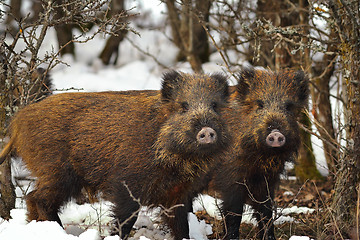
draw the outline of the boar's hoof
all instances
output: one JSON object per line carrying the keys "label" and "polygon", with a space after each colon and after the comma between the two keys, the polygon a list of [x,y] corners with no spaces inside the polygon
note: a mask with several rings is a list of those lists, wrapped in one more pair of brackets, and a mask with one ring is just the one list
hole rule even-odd
{"label": "boar's hoof", "polygon": [[216,142],[217,138],[217,134],[215,130],[209,127],[203,127],[198,133],[196,137],[197,140],[199,144],[211,144]]}
{"label": "boar's hoof", "polygon": [[271,147],[282,147],[285,143],[286,139],[285,137],[279,130],[275,129],[267,136],[266,140],[266,144]]}

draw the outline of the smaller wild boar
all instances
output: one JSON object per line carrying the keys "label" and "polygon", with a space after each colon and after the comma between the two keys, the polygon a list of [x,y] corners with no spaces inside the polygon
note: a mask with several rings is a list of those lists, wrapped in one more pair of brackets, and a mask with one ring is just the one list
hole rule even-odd
{"label": "smaller wild boar", "polygon": [[230,130],[233,134],[233,146],[228,155],[228,160],[221,162],[220,167],[216,168],[213,181],[210,185],[220,194],[223,200],[222,209],[225,219],[225,239],[238,239],[240,222],[244,204],[248,202],[254,209],[260,231],[260,239],[275,239],[272,215],[275,188],[279,181],[279,175],[283,172],[285,162],[294,160],[300,145],[300,136],[297,120],[302,110],[307,106],[309,93],[308,84],[308,79],[302,71],[295,72],[290,70],[281,71],[277,73],[266,70],[247,69],[240,73],[236,90],[230,96],[230,105],[225,117]]}
{"label": "smaller wild boar", "polygon": [[141,205],[171,207],[180,203],[185,206],[174,208],[173,217],[164,217],[176,239],[189,238],[189,229],[187,219],[187,213],[191,207],[187,200],[197,194],[204,186],[204,176],[221,157],[229,144],[230,135],[221,115],[227,103],[229,93],[227,79],[220,74],[207,75],[203,74],[186,74],[173,71],[164,74],[161,91],[141,91],[86,93],[65,93],[51,96],[37,103],[28,106],[17,113],[10,126],[10,140],[0,155],[0,164],[6,155],[13,150],[21,157],[33,176],[37,178],[35,189],[27,195],[28,220],[52,220],[61,224],[58,213],[61,206],[73,197],[78,197],[83,187],[90,192],[100,192],[102,197],[114,203],[113,214],[120,226],[121,238],[127,237],[136,219],[136,212],[140,206],[133,198],[140,199]]}

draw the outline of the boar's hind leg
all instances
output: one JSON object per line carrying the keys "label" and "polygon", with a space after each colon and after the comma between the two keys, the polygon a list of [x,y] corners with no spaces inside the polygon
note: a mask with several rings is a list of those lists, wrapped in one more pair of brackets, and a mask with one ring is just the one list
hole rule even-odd
{"label": "boar's hind leg", "polygon": [[41,193],[39,197],[37,189],[33,191],[27,195],[26,199],[28,212],[27,216],[29,221],[34,220],[40,221],[44,221],[48,220],[51,221],[55,221],[59,223],[62,226],[60,219],[57,213],[60,207],[59,204],[54,203],[50,203],[47,199],[42,198]]}
{"label": "boar's hind leg", "polygon": [[35,189],[26,196],[26,199],[28,211],[28,220],[47,221],[56,221],[62,226],[58,213],[60,208],[65,202],[69,201],[71,197],[75,196],[80,193],[81,187],[77,179],[75,174],[71,174],[67,173],[65,177],[57,175],[53,171],[48,175],[43,175],[39,177]]}
{"label": "boar's hind leg", "polygon": [[27,217],[29,221],[34,220],[38,220],[39,218],[39,214],[37,209],[37,205],[35,200],[33,196],[35,192],[36,191],[33,191],[28,194],[27,194],[26,198],[27,208]]}

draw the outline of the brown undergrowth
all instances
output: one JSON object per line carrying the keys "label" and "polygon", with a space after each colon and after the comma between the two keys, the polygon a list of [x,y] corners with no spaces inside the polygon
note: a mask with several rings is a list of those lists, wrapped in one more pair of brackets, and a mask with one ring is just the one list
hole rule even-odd
{"label": "brown undergrowth", "polygon": [[[275,224],[275,235],[277,239],[288,239],[292,236],[307,236],[313,239],[320,239],[319,236],[328,236],[331,240],[331,233],[325,233],[325,227],[322,219],[329,204],[333,193],[331,180],[321,181],[314,181],[310,180],[303,183],[294,180],[282,179],[275,195],[275,204],[278,209],[284,209],[294,207],[306,207],[315,210],[311,213],[292,213],[286,216],[292,217],[292,221],[279,224]],[[209,239],[220,239],[224,236],[223,227],[222,228],[223,222],[212,217],[204,211],[195,212],[199,219],[203,220],[207,223],[212,225],[213,234],[208,236]],[[240,227],[240,239],[257,239],[258,228],[252,224],[242,223]]]}

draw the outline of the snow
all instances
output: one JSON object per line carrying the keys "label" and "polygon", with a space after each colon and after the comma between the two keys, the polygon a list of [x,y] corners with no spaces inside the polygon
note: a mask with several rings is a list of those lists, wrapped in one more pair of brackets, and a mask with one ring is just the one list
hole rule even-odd
{"label": "snow", "polygon": [[204,220],[198,221],[198,220],[195,214],[191,213],[189,213],[188,218],[189,224],[190,238],[195,239],[206,239],[207,237],[207,235],[213,234],[211,226],[208,224],[206,224]]}
{"label": "snow", "polygon": [[288,239],[291,240],[310,240],[310,238],[306,236],[292,236]]}
{"label": "snow", "polygon": [[[76,57],[68,56],[63,56],[62,59],[67,65],[62,64],[57,66],[50,72],[56,89],[55,94],[60,94],[65,90],[90,92],[92,91],[127,90],[160,89],[161,76],[167,69],[160,66],[151,58],[133,47],[133,43],[137,45],[144,51],[155,56],[160,63],[167,67],[186,72],[191,72],[190,64],[175,62],[177,49],[164,34],[158,31],[138,29],[140,36],[129,33],[127,37],[131,41],[125,40],[121,43],[119,60],[115,66],[104,66],[97,57],[105,44],[103,36],[97,36],[91,42],[82,45],[76,44]],[[105,235],[105,240],[118,240],[120,236],[109,236],[111,221],[111,203],[103,201],[97,203],[79,205],[72,201],[64,206],[60,215],[65,229],[61,228],[57,223],[48,221],[40,222],[26,222],[26,203],[21,199],[23,192],[18,186],[16,192],[18,197],[15,208],[11,212],[12,219],[8,221],[0,219],[0,240],[18,240],[22,239],[33,240],[51,239],[56,240],[101,240]],[[171,239],[169,232],[158,224],[158,209],[149,210],[143,207],[134,226],[136,230],[133,239]],[[194,211],[204,210],[212,216],[221,219],[221,215],[218,208],[222,201],[207,195],[201,195],[194,202]],[[203,220],[199,221],[193,213],[189,213],[190,237],[194,239],[207,239],[207,235],[212,233],[211,226]],[[130,4],[138,4],[139,9],[146,11],[155,7],[157,11],[151,11],[155,23],[162,23],[164,6],[155,0],[130,1]],[[219,54],[215,53],[210,56],[211,62],[203,65],[205,72],[226,72]],[[275,223],[279,224],[285,221],[293,221],[293,217],[287,216],[291,213],[311,212],[311,209],[292,207],[293,208],[277,210],[282,213]],[[46,37],[43,48],[40,52],[43,56],[47,52],[57,48],[56,35],[54,30],[50,29]],[[29,175],[19,160],[13,161],[14,175]],[[253,211],[250,206],[246,206],[242,221],[256,225],[256,221],[251,216]],[[242,63],[233,51],[228,54],[234,62]],[[290,240],[304,240],[310,238],[306,237],[291,236]],[[316,148],[317,155],[321,156],[321,148]],[[23,182],[25,190],[31,182]],[[20,49],[24,45],[19,44],[16,49]],[[230,79],[231,84],[235,84],[234,79]]]}
{"label": "snow", "polygon": [[101,239],[98,231],[94,229],[90,229],[80,234],[78,237],[71,234],[67,234],[65,230],[59,225],[55,222],[48,221],[40,222],[33,221],[26,223],[25,219],[26,209],[13,209],[11,212],[12,219],[5,221],[0,224],[0,239],[7,240],[14,239],[28,239],[47,240],[51,238],[53,240],[73,240],[77,239],[82,240],[99,240]]}
{"label": "snow", "polygon": [[[22,208],[18,208],[11,210],[11,217],[10,221],[0,220],[0,239],[9,240],[27,239],[29,240],[38,239],[87,240],[100,240],[101,236],[105,236],[105,240],[117,240],[120,236],[109,236],[110,230],[110,226],[112,221],[110,208],[112,204],[106,201],[102,201],[92,204],[87,204],[79,205],[71,200],[64,208],[60,215],[60,217],[65,229],[61,228],[57,223],[48,221],[40,222],[31,221],[29,224],[26,220],[26,209]],[[155,208],[151,210],[143,207],[133,228],[137,230],[131,239],[152,239],[157,240],[166,239],[170,239],[171,237],[168,231],[164,231],[157,223],[159,210]],[[190,234],[190,239],[207,239],[207,235],[212,234],[212,227],[203,220],[198,220],[194,213],[189,213],[188,217]],[[200,195],[194,202],[194,211],[200,211],[205,210],[211,216],[221,219],[217,206],[221,204],[221,200],[216,199],[208,195]],[[311,213],[314,209],[293,206],[292,208],[278,209],[278,213],[282,214],[276,218],[275,224],[282,224],[285,222],[293,222],[294,218],[286,215],[292,214]],[[243,223],[257,225],[256,221],[252,216],[253,211],[250,206],[246,205],[242,220]]]}
{"label": "snow", "polygon": [[313,209],[306,207],[301,207],[293,206],[289,208],[282,209],[278,210],[280,211],[282,215],[296,214],[305,213],[303,214],[312,213],[316,210],[314,209]]}

